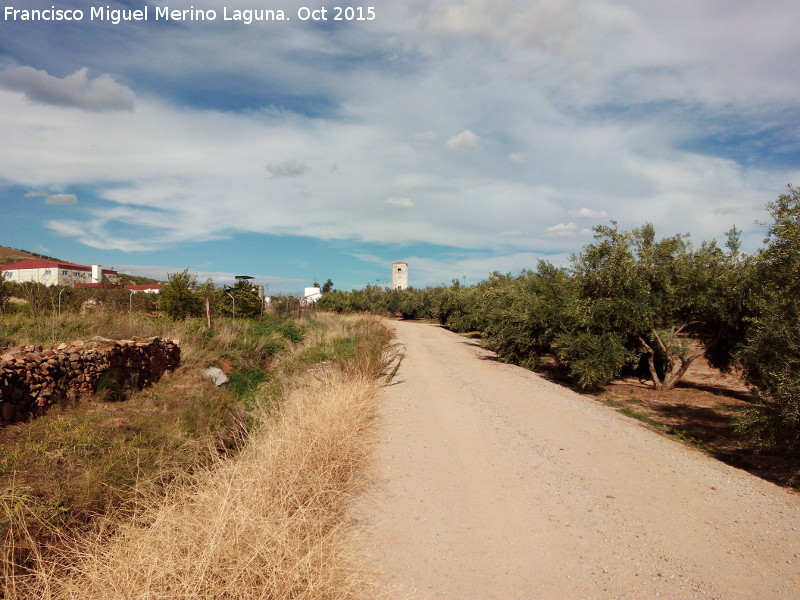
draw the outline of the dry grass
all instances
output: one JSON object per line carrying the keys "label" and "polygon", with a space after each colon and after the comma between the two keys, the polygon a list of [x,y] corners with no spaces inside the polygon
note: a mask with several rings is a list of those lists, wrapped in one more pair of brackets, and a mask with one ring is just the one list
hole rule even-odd
{"label": "dry grass", "polygon": [[389,334],[376,321],[345,319],[313,331],[311,344],[322,352],[351,348],[337,340],[358,340],[349,361],[337,354],[321,368],[301,369],[297,365],[309,362],[301,349],[281,361],[286,396],[278,410],[263,411],[244,449],[237,455],[191,477],[184,485],[173,486],[166,498],[155,498],[128,522],[111,524],[92,539],[79,540],[52,560],[42,560],[32,576],[15,579],[6,598],[122,600],[127,599],[208,599],[351,598],[365,594],[367,582],[348,558],[346,505],[362,484],[362,473],[372,446],[379,380],[402,357],[388,344]]}

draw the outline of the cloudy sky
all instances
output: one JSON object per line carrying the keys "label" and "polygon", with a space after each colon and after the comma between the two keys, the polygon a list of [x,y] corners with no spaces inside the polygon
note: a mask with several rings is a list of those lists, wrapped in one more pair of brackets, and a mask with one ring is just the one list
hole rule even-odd
{"label": "cloudy sky", "polygon": [[[743,230],[746,250],[755,251],[763,238],[764,204],[800,181],[800,4],[793,0],[670,0],[382,0],[349,4],[370,21],[333,21],[335,3],[240,0],[149,1],[3,0],[0,32],[0,244],[161,278],[183,267],[223,284],[236,273],[254,275],[274,292],[290,292],[330,277],[341,290],[388,280],[392,260],[408,261],[412,286],[437,284],[464,277],[473,284],[493,271],[516,272],[543,258],[560,265],[592,239],[591,227],[614,220],[627,229],[652,221],[658,234],[691,233],[693,241],[718,238],[734,225]],[[6,9],[83,9],[83,21],[21,21]],[[91,6],[148,10],[148,21],[114,23],[89,19]],[[281,9],[289,20],[250,23],[223,20],[223,10]],[[155,7],[216,10],[216,20],[155,21]],[[327,8],[327,21],[301,21],[298,8]]]}

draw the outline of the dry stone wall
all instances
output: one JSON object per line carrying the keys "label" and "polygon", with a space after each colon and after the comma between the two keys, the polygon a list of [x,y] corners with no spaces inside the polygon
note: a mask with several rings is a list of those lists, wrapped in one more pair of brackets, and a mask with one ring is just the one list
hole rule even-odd
{"label": "dry stone wall", "polygon": [[110,387],[132,386],[138,388],[146,387],[159,380],[164,373],[176,369],[180,362],[180,348],[177,340],[156,338],[113,340],[99,338],[74,341],[70,344],[63,343],[49,348],[38,346],[23,346],[7,348],[0,353],[0,425],[23,421],[34,415],[41,415],[52,405],[64,400],[74,400],[94,393],[98,388],[98,384]]}

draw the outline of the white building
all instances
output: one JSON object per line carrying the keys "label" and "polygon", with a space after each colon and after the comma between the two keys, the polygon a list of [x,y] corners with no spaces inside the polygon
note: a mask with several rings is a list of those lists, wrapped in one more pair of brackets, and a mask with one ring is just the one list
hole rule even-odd
{"label": "white building", "polygon": [[409,288],[408,265],[406,262],[399,261],[392,264],[392,289],[405,289]]}
{"label": "white building", "polygon": [[323,296],[319,287],[313,286],[315,287],[308,287],[304,288],[304,293],[301,302],[306,305],[314,303]]}
{"label": "white building", "polygon": [[160,284],[132,284],[124,286],[124,289],[130,292],[140,292],[152,294],[156,294],[160,292],[161,286]]}
{"label": "white building", "polygon": [[19,283],[30,282],[41,283],[45,285],[73,286],[79,284],[102,283],[102,278],[106,277],[112,283],[118,283],[118,275],[116,271],[107,269],[102,269],[101,265],[86,266],[49,260],[33,259],[27,259],[4,265],[0,265],[0,269],[5,271],[6,280]]}

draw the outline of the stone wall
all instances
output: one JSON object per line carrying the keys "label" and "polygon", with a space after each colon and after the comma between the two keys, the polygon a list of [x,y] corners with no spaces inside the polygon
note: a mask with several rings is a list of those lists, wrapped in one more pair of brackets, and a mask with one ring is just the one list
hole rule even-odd
{"label": "stone wall", "polygon": [[94,338],[90,340],[77,340],[68,345],[64,343],[48,348],[37,346],[10,347],[0,352],[0,424],[27,420],[32,415],[41,415],[52,405],[65,400],[75,400],[83,396],[93,394],[99,386],[111,389],[126,386],[141,388],[158,381],[165,372],[175,370],[180,363],[180,348],[177,340],[154,338],[126,340],[113,340]]}

